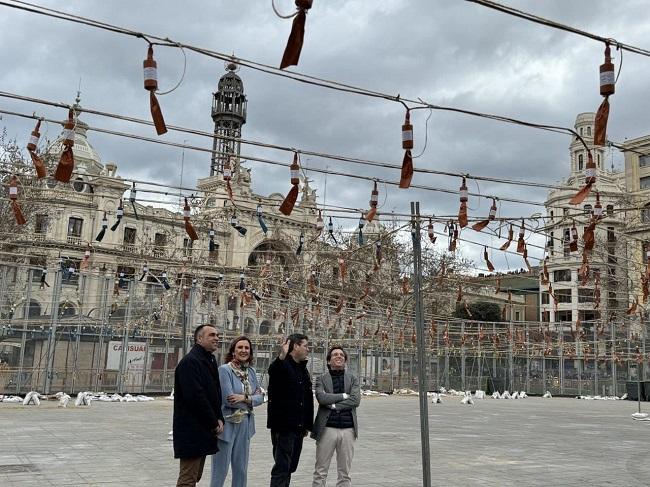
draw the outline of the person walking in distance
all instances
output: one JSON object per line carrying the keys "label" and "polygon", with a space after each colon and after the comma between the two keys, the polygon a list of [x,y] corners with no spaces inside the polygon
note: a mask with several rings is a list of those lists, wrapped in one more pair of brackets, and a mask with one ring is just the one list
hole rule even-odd
{"label": "person walking in distance", "polygon": [[253,408],[260,405],[264,402],[264,396],[259,385],[256,372],[251,365],[254,359],[252,343],[248,337],[240,336],[232,341],[225,359],[226,364],[219,366],[219,375],[221,388],[222,410],[225,421],[223,433],[219,435],[219,450],[212,458],[212,468],[211,487],[223,487],[230,465],[232,472],[232,487],[246,487],[250,440],[255,433],[255,424],[253,412]]}
{"label": "person walking in distance", "polygon": [[332,457],[336,451],[337,473],[337,487],[347,487],[351,485],[350,470],[354,452],[354,442],[358,435],[358,430],[356,410],[360,403],[361,396],[358,378],[346,370],[347,354],[343,348],[334,346],[330,349],[326,357],[328,370],[317,379],[315,385],[315,393],[319,406],[311,436],[316,440],[316,461],[313,479],[312,487],[325,487],[329,468]]}
{"label": "person walking in distance", "polygon": [[306,367],[309,350],[308,336],[301,334],[292,334],[285,340],[278,356],[271,364],[268,370],[269,381],[268,388],[268,408],[267,427],[271,430],[274,464],[271,473],[270,487],[286,487],[290,485],[291,475],[296,471],[299,461],[304,437],[312,430],[314,409],[311,379]]}
{"label": "person walking in distance", "polygon": [[180,470],[176,487],[195,487],[201,478],[206,456],[218,452],[218,442],[217,435],[223,431],[223,417],[221,409],[221,396],[218,367],[214,353],[219,344],[217,330],[209,325],[199,325],[194,332],[194,346],[177,365],[175,371],[174,392],[173,437],[174,457],[180,459]]}

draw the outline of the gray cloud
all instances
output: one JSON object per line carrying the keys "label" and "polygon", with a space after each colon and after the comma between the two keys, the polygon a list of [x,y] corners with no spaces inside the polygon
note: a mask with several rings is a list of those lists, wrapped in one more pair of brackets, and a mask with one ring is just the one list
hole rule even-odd
{"label": "gray cloud", "polygon": [[[411,98],[420,97],[432,103],[494,113],[544,123],[572,126],[578,112],[595,111],[600,101],[597,75],[604,47],[591,40],[526,22],[461,0],[370,1],[316,0],[307,20],[306,39],[298,71]],[[58,101],[72,102],[81,78],[83,106],[149,119],[147,93],[142,89],[141,68],[146,52],[146,42],[3,7],[0,23],[4,70],[0,74],[1,90]],[[400,164],[403,157],[399,138],[404,109],[394,103],[325,90],[243,68],[240,72],[250,103],[243,137],[272,143]],[[114,0],[110,2],[49,2],[47,6],[277,66],[290,29],[290,22],[276,18],[268,1],[213,1],[167,2]],[[568,174],[568,137],[435,110],[429,122],[427,150],[415,166],[555,184]],[[625,8],[614,8],[603,0],[531,3],[518,0],[510,5],[643,47],[650,25],[644,22],[649,2],[642,0],[625,2]],[[224,63],[188,52],[185,79],[176,91],[160,98],[167,123],[212,131],[211,100]],[[178,183],[182,150],[91,133],[91,140],[105,161],[117,161],[122,175]],[[620,141],[649,133],[645,104],[648,59],[627,53],[615,96],[611,98],[610,138]],[[458,210],[458,196],[411,189],[406,191],[390,186],[384,208],[405,214],[409,201],[420,200],[424,213],[453,214]],[[372,183],[328,177],[327,203],[365,208]],[[251,162],[254,190],[261,194],[287,191],[287,169]],[[182,72],[182,53],[175,49],[156,47],[161,90],[176,84]],[[546,190],[481,183],[480,193],[543,202]],[[308,157],[304,164],[396,180],[399,173]],[[210,154],[185,150],[184,180],[186,184],[209,174]],[[100,117],[83,116],[90,125],[151,136],[151,129]],[[65,111],[1,99],[0,107],[62,119]],[[6,116],[1,123],[19,141],[26,139],[33,123]],[[457,190],[459,182],[456,178],[416,174],[415,183]],[[290,154],[244,146],[244,154],[290,162]],[[538,206],[503,204],[502,213],[513,217],[542,211]],[[417,154],[423,147],[425,111],[414,112]],[[209,139],[169,133],[162,138],[211,148]],[[321,198],[325,194],[323,175],[313,174]],[[467,255],[480,260],[480,247],[468,247]],[[276,1],[284,12],[292,10],[293,1]],[[475,213],[484,214],[490,204],[485,199]],[[55,136],[59,129],[50,125],[48,136]],[[476,239],[488,243],[493,239],[477,235]],[[494,263],[506,265],[497,254]]]}

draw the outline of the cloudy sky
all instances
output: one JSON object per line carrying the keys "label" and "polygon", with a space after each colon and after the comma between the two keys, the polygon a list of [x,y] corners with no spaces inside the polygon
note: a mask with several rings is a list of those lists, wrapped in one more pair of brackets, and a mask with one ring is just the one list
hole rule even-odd
{"label": "cloudy sky", "polygon": [[[603,44],[524,21],[463,0],[315,0],[307,20],[305,44],[297,71],[435,104],[493,113],[546,124],[573,126],[577,113],[595,111],[599,104],[598,67],[603,61]],[[142,40],[0,6],[0,42],[2,46],[0,91],[71,103],[81,82],[83,107],[149,119],[148,95],[142,88],[142,64],[147,44]],[[402,164],[401,130],[404,108],[393,102],[332,91],[244,68],[240,71],[249,103],[244,138],[303,149]],[[87,0],[83,2],[47,1],[49,7],[271,65],[278,65],[292,24],[275,16],[269,0],[155,1]],[[428,122],[428,146],[417,167],[555,184],[568,174],[569,137],[436,110]],[[650,24],[646,21],[650,0],[630,0],[618,3],[601,0],[548,0],[544,2],[509,0],[509,5],[633,45],[649,48]],[[208,131],[214,127],[210,115],[212,93],[224,71],[223,62],[188,52],[186,77],[177,91],[159,98],[167,123]],[[175,183],[179,182],[181,149],[90,133],[90,140],[105,161],[117,162],[121,176]],[[609,139],[619,141],[650,133],[647,108],[650,59],[626,52],[616,93],[610,101]],[[393,186],[380,199],[383,211],[409,212],[408,201],[420,201],[423,213],[441,215],[457,214],[458,196],[414,189],[400,190]],[[366,208],[372,183],[329,176],[327,183],[327,204]],[[264,195],[288,190],[287,169],[252,162],[254,191]],[[177,83],[184,65],[180,50],[159,47],[156,51],[161,91]],[[470,191],[543,202],[547,191],[496,184],[470,182]],[[308,157],[304,165],[397,180],[400,173]],[[209,175],[209,153],[185,151],[184,184]],[[0,108],[62,119],[64,110],[0,98]],[[92,126],[151,136],[152,129],[87,114],[82,118]],[[25,140],[34,123],[4,115],[0,123],[18,141]],[[413,183],[458,190],[459,178],[416,174]],[[422,151],[427,111],[414,112],[416,154]],[[242,154],[290,162],[290,154],[243,146]],[[503,216],[528,216],[544,208],[503,203]],[[207,139],[169,132],[163,139],[210,147]],[[487,200],[470,199],[470,215],[487,213]],[[499,268],[523,264],[510,255],[508,264],[498,252],[491,258]],[[312,172],[320,199],[324,196],[325,180]],[[275,0],[279,9],[288,13],[294,8],[291,0]],[[479,259],[479,247],[462,246],[466,256]],[[614,152],[610,160],[620,169],[622,157]],[[48,126],[46,136],[53,137],[60,127]],[[498,246],[499,239],[484,240]]]}

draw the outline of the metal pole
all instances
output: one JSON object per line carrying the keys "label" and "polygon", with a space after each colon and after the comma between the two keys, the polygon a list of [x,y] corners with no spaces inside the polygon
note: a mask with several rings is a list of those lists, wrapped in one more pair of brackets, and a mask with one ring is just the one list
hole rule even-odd
{"label": "metal pole", "polygon": [[47,357],[45,374],[44,389],[43,387],[44,394],[50,394],[51,390],[53,369],[54,365],[55,345],[56,328],[58,324],[59,302],[62,285],[62,272],[59,264],[59,268],[55,273],[55,278],[51,308],[51,320],[50,333],[48,338],[47,351]]}
{"label": "metal pole", "polygon": [[612,386],[613,391],[612,392],[613,396],[617,396],[617,367],[614,358],[616,339],[616,335],[615,326],[614,322],[610,322],[612,344],[611,345],[611,353],[612,357],[611,362]]}
{"label": "metal pole", "polygon": [[29,319],[29,314],[30,308],[32,287],[33,269],[28,270],[28,277],[25,306],[23,313],[23,327],[21,339],[21,345],[19,359],[19,365],[16,394],[20,395],[23,379],[24,359],[25,353],[26,341],[27,327]]}
{"label": "metal pole", "polygon": [[120,365],[118,375],[118,390],[120,394],[123,394],[125,389],[125,377],[127,373],[127,353],[129,341],[129,322],[131,315],[132,306],[135,299],[135,289],[137,281],[133,278],[129,283],[129,291],[127,299],[127,306],[123,329],[123,337],[122,348],[120,356]]}
{"label": "metal pole", "polygon": [[187,299],[185,299],[185,292],[188,286],[183,285],[181,289],[181,307],[183,311],[183,321],[181,324],[181,333],[182,337],[181,344],[181,357],[184,357],[187,352],[187,343],[185,342],[185,338],[187,335]]}
{"label": "metal pole", "polygon": [[82,326],[82,318],[84,315],[84,305],[87,274],[80,275],[79,288],[79,310],[77,316],[78,320],[75,339],[75,346],[73,363],[72,382],[70,390],[71,392],[75,392],[78,370],[78,361],[80,345],[80,338]]}
{"label": "metal pole", "polygon": [[423,487],[431,487],[430,449],[429,438],[428,406],[426,384],[427,369],[425,359],[425,349],[424,322],[422,304],[421,246],[420,235],[420,219],[419,202],[411,203],[412,225],[412,232],[414,263],[415,306],[417,354],[419,369],[418,378],[422,455]]}

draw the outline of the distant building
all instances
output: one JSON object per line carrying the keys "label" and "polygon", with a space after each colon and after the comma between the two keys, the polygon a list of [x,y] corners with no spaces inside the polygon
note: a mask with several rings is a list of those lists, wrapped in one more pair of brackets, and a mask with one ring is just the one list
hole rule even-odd
{"label": "distant building", "polygon": [[[546,201],[547,217],[545,229],[547,236],[547,267],[552,294],[547,284],[541,283],[541,320],[547,322],[560,322],[569,327],[579,319],[581,323],[591,323],[612,313],[620,314],[621,308],[626,306],[628,290],[621,282],[621,277],[626,273],[627,259],[625,246],[620,238],[626,227],[626,213],[619,210],[625,205],[626,194],[625,173],[606,170],[605,160],[606,148],[593,145],[595,113],[581,113],[576,118],[575,129],[592,152],[597,171],[597,183],[585,200],[580,205],[570,205],[569,201],[585,183],[585,172],[588,155],[586,148],[578,138],[574,137],[569,148],[569,177],[561,183],[563,188],[550,191]],[[588,263],[590,269],[589,278],[583,285],[579,272],[583,263],[582,238],[585,229],[593,215],[598,194],[603,211],[602,217],[596,227],[595,235],[596,245]],[[594,297],[595,274],[600,274],[600,305],[595,307]],[[576,251],[571,249],[574,227],[577,232],[579,239]]]}

